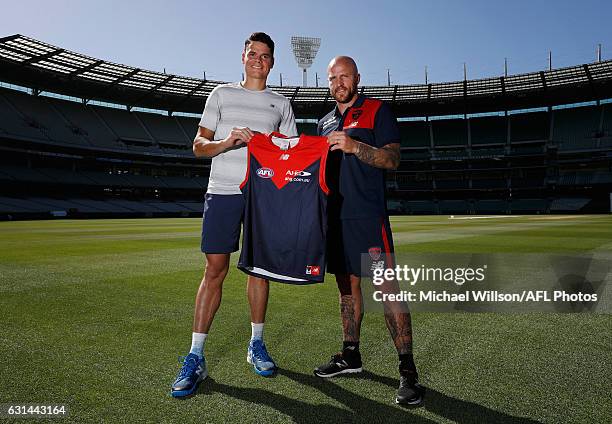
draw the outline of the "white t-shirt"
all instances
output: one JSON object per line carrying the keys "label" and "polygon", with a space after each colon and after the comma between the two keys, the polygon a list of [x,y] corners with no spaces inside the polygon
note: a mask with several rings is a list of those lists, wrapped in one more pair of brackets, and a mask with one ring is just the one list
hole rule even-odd
{"label": "white t-shirt", "polygon": [[[267,88],[260,91],[253,91],[242,87],[240,83],[231,83],[217,86],[208,97],[199,125],[213,131],[215,140],[221,140],[226,138],[234,127],[247,127],[254,131],[265,133],[276,131],[288,136],[298,136],[293,111],[289,100],[284,96],[274,92]],[[244,179],[246,173],[247,155],[246,144],[241,144],[235,148],[227,150],[217,156],[213,157],[207,193],[216,194],[241,194],[239,186]]]}

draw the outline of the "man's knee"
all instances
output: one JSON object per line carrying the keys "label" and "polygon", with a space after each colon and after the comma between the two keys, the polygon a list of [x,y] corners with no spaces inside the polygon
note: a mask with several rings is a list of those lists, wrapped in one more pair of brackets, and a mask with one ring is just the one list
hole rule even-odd
{"label": "man's knee", "polygon": [[360,278],[352,275],[344,274],[337,274],[335,275],[338,288],[341,296],[350,295],[354,294],[360,290]]}
{"label": "man's knee", "polygon": [[255,287],[259,287],[264,288],[268,286],[269,285],[269,281],[265,279],[262,278],[249,275],[247,279],[247,283],[252,286]]}
{"label": "man's knee", "polygon": [[229,255],[221,254],[206,254],[206,266],[204,276],[204,280],[209,282],[223,280],[228,272],[229,266]]}

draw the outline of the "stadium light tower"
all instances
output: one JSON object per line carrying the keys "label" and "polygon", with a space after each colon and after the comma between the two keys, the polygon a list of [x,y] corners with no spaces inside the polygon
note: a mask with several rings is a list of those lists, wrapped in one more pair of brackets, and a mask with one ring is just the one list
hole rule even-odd
{"label": "stadium light tower", "polygon": [[303,86],[307,87],[307,70],[312,64],[320,46],[321,39],[319,38],[292,36],[291,41],[292,49],[299,68],[303,70]]}

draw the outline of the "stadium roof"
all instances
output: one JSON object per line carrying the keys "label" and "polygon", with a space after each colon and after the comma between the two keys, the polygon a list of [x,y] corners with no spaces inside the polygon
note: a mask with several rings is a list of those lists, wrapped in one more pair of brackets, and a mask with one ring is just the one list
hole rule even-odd
{"label": "stadium roof", "polygon": [[[211,89],[224,82],[207,80],[155,72],[93,58],[42,42],[19,34],[0,38],[0,80],[32,88],[36,91],[47,91],[81,98],[123,104],[129,107],[142,107],[178,112],[200,113]],[[418,116],[473,113],[536,107],[596,100],[612,97],[612,60],[524,74],[472,80],[426,84],[383,86],[366,86],[359,88],[363,94],[389,102],[399,116]],[[274,90],[291,99],[297,118],[318,118],[330,109],[333,102],[327,88],[287,86],[269,86]]]}

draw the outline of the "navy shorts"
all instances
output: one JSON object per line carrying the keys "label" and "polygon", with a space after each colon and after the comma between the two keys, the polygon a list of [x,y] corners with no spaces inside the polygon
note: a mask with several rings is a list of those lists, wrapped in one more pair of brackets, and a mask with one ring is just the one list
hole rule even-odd
{"label": "navy shorts", "polygon": [[239,250],[239,240],[245,204],[243,194],[231,195],[226,195],[212,194],[206,193],[204,199],[201,250],[205,253],[231,253]]}
{"label": "navy shorts", "polygon": [[[335,274],[351,274],[359,277],[371,276],[371,269],[374,264],[384,261],[384,267],[394,267],[394,260],[392,255],[394,251],[392,236],[388,217],[379,217],[377,218],[336,220],[329,223],[327,238],[327,272]],[[362,255],[366,255],[364,262],[362,265]]]}

